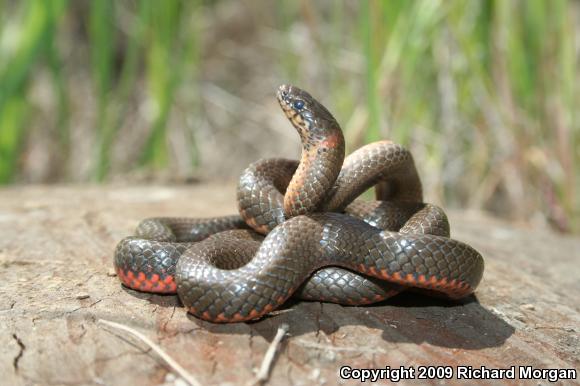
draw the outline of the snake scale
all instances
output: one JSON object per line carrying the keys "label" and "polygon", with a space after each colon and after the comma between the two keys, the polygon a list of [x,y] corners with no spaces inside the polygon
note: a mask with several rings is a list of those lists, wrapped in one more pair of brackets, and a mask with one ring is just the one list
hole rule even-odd
{"label": "snake scale", "polygon": [[[202,319],[213,322],[238,322],[260,318],[280,306],[290,297],[352,305],[368,304],[380,301],[408,289],[454,299],[464,297],[473,292],[481,280],[484,264],[482,256],[467,244],[451,239],[448,219],[440,207],[422,202],[422,187],[412,156],[406,148],[388,141],[375,142],[362,147],[345,158],[345,146],[341,128],[330,112],[307,92],[294,86],[281,85],[276,96],[285,114],[300,135],[302,146],[301,161],[282,159],[263,159],[252,164],[241,174],[237,194],[239,215],[201,219],[179,218],[150,218],[139,223],[135,235],[122,240],[116,248],[114,262],[117,274],[124,285],[140,291],[159,293],[177,293],[188,311]],[[374,185],[377,201],[355,200],[359,195]]]}

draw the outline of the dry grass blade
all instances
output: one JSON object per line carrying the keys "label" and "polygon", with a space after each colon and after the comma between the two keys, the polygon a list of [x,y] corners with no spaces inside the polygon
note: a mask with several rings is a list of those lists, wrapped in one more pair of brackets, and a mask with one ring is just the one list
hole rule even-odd
{"label": "dry grass blade", "polygon": [[148,338],[139,332],[125,325],[101,319],[97,322],[129,333],[139,339],[157,353],[176,374],[182,378],[189,384],[193,386],[201,386],[201,384],[186,370],[181,366],[170,356],[157,345]]}

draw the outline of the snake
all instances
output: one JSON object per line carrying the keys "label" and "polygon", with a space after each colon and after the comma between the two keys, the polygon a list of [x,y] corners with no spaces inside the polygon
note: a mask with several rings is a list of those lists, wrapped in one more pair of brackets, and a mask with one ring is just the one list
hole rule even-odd
{"label": "snake", "polygon": [[[405,147],[387,140],[369,143],[345,157],[345,141],[341,127],[331,113],[308,92],[292,85],[281,85],[277,91],[277,100],[285,115],[300,136],[302,150],[300,160],[277,158],[261,159],[248,166],[240,177],[237,190],[238,214],[211,218],[165,217],[148,218],[139,223],[134,235],[121,240],[115,249],[114,264],[117,275],[125,286],[140,291],[156,293],[177,294],[188,312],[203,320],[216,323],[244,322],[261,318],[280,307],[291,297],[312,301],[322,301],[354,306],[376,303],[408,290],[450,299],[460,299],[473,293],[481,280],[484,269],[484,258],[471,246],[451,238],[448,218],[440,207],[424,202],[421,182],[411,153]],[[376,200],[364,201],[358,196],[374,187]]]}

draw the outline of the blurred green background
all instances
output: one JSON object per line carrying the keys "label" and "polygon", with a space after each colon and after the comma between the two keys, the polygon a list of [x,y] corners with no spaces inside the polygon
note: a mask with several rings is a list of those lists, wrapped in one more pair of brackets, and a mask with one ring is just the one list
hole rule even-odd
{"label": "blurred green background", "polygon": [[385,138],[407,145],[415,156],[429,201],[452,207],[484,209],[510,219],[572,232],[579,230],[580,93],[580,1],[567,0],[477,1],[473,0],[307,1],[278,1],[262,0],[225,1],[0,0],[0,183],[138,182],[149,181],[171,183],[213,179],[234,181],[248,163],[258,158],[272,156],[299,157],[298,137],[277,106],[274,96],[277,85],[288,82],[306,89],[326,105],[344,127],[349,152],[367,142]]}

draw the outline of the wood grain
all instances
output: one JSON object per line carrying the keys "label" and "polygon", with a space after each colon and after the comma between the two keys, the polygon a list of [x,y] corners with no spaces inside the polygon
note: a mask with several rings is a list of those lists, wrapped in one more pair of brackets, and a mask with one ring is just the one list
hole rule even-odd
{"label": "wood grain", "polygon": [[286,323],[290,326],[289,337],[283,341],[269,380],[274,385],[330,385],[339,383],[338,370],[343,365],[365,368],[448,364],[496,367],[531,365],[540,368],[580,368],[580,239],[508,224],[475,213],[451,212],[452,236],[473,245],[486,259],[486,272],[476,295],[458,305],[411,294],[403,294],[378,306],[353,307],[307,302],[292,304],[278,314],[250,324],[215,325],[201,321],[184,312],[175,296],[161,296],[139,293],[122,287],[111,271],[113,250],[118,240],[131,233],[140,219],[151,216],[187,216],[200,217],[235,213],[234,186],[200,185],[191,187],[145,187],[37,186],[0,189],[0,345],[2,384],[130,385],[181,384],[157,356],[140,342],[117,331],[95,324],[100,318],[128,325],[152,339],[204,384],[243,384],[252,380],[279,325]]}

